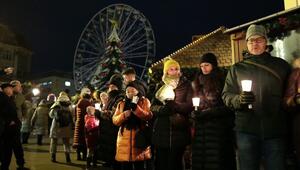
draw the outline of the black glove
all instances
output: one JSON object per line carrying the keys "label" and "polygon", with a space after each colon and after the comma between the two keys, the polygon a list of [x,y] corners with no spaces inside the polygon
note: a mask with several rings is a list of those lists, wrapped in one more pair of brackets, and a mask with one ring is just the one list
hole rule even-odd
{"label": "black glove", "polygon": [[196,118],[200,113],[201,115],[201,111],[199,110],[195,111],[197,110],[195,110],[191,112],[190,118],[192,119],[196,119]]}
{"label": "black glove", "polygon": [[255,99],[255,97],[253,93],[254,92],[246,92],[244,91],[240,94],[239,99],[240,103],[243,104],[249,104],[254,103]]}
{"label": "black glove", "polygon": [[136,103],[132,103],[132,101],[129,105],[129,107],[133,110],[131,111],[135,111],[137,107],[137,104]]}
{"label": "black glove", "polygon": [[296,105],[300,105],[300,93],[297,93],[294,97],[294,101]]}
{"label": "black glove", "polygon": [[176,110],[178,105],[177,104],[174,100],[167,100],[165,105],[169,108],[172,112]]}

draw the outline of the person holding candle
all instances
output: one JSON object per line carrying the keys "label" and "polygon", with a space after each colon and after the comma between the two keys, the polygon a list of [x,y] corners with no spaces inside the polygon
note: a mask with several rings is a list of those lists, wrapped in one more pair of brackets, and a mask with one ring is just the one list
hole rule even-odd
{"label": "person holding candle", "polygon": [[212,53],[206,53],[201,57],[199,66],[201,71],[196,77],[192,84],[194,92],[194,96],[200,98],[200,104],[198,109],[193,112],[195,123],[195,135],[192,144],[192,169],[211,170],[232,170],[236,169],[235,157],[234,140],[235,140],[233,128],[234,124],[234,115],[232,111],[224,105],[221,96],[226,74],[220,69],[219,69],[216,56]]}
{"label": "person holding candle", "polygon": [[190,129],[188,119],[190,114],[192,110],[192,92],[191,83],[182,75],[180,70],[180,66],[178,62],[170,58],[169,58],[164,61],[163,75],[162,79],[163,83],[156,92],[154,100],[152,102],[151,111],[153,112],[154,118],[153,130],[152,139],[153,145],[155,149],[155,170],[183,170],[183,165],[182,161],[185,148],[190,142]]}
{"label": "person holding candle", "polygon": [[292,129],[292,134],[293,144],[296,152],[297,162],[297,168],[300,169],[300,122],[300,93],[300,58],[296,58],[293,62],[293,70],[289,77],[287,88],[285,94],[284,101],[286,106],[290,112],[291,114],[292,119],[291,124],[293,131]]}
{"label": "person holding candle", "polygon": [[[285,83],[290,72],[290,66],[286,61],[278,57],[273,57],[266,51],[267,43],[267,38],[266,29],[261,25],[250,25],[246,33],[246,40],[248,52],[243,61],[235,64],[231,67],[227,75],[222,95],[224,103],[235,111],[235,128],[237,136],[237,143],[239,159],[240,170],[258,170],[260,166],[262,156],[265,160],[264,167],[265,170],[285,170],[285,155],[286,149],[285,144],[285,140],[287,132],[287,114],[282,108]],[[242,90],[242,80],[252,80],[251,92]]]}

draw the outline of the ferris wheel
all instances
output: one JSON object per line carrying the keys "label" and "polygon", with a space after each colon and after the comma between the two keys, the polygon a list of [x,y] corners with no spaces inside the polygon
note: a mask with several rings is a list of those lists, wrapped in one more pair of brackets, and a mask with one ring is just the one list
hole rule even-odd
{"label": "ferris wheel", "polygon": [[[82,88],[84,85],[89,84],[94,85],[92,80],[99,68],[103,66],[98,63],[103,62],[108,46],[108,40],[114,33],[120,40],[119,48],[122,53],[122,60],[125,62],[127,67],[134,67],[137,73],[138,78],[141,79],[145,77],[148,68],[151,64],[155,56],[156,48],[154,34],[150,23],[141,12],[125,4],[113,4],[101,10],[95,14],[85,27],[80,36],[75,52],[73,66],[74,85],[77,90]],[[115,25],[119,25],[117,30]]]}

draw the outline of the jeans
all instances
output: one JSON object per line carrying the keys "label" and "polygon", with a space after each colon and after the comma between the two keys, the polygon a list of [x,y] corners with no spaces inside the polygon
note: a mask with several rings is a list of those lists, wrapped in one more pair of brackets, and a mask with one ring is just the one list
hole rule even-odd
{"label": "jeans", "polygon": [[285,164],[285,140],[282,138],[262,139],[258,136],[240,132],[237,132],[237,138],[238,152],[239,158],[240,170],[259,170],[260,168],[261,158],[264,158],[264,170],[284,170],[286,169]]}

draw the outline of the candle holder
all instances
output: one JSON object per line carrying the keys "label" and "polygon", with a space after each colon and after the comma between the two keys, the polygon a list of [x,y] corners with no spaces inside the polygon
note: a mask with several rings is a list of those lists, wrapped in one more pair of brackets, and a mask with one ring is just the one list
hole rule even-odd
{"label": "candle holder", "polygon": [[194,97],[193,99],[192,97],[193,106],[196,108],[193,110],[197,111],[200,104],[200,98],[198,97]]}
{"label": "candle holder", "polygon": [[[252,80],[243,80],[241,81],[242,91],[247,92],[251,92],[252,84]],[[248,104],[248,108],[251,109],[253,108],[252,104]]]}

